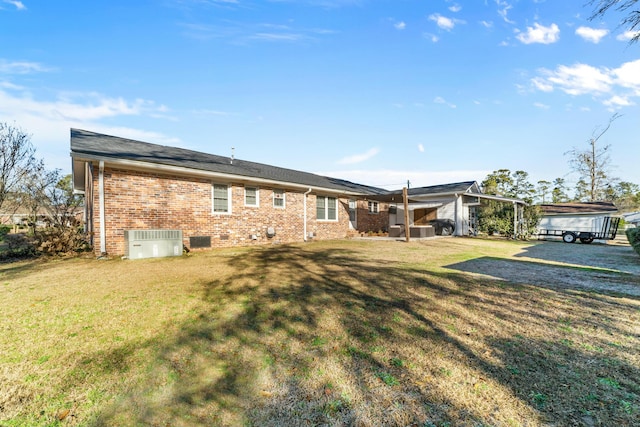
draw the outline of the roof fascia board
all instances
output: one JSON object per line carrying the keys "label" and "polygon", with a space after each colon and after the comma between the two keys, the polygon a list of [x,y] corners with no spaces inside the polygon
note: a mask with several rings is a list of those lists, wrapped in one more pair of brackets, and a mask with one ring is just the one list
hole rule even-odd
{"label": "roof fascia board", "polygon": [[420,194],[409,195],[409,198],[415,200],[420,200],[424,198],[445,197],[445,196],[454,197],[460,196],[477,197],[483,199],[496,200],[502,202],[520,203],[524,205],[528,204],[524,200],[516,199],[508,198],[510,197],[493,196],[489,194],[475,193],[470,193],[458,191],[449,191],[451,192],[442,193],[424,194],[420,195]]}
{"label": "roof fascia board", "polygon": [[[498,201],[514,203],[525,205],[528,205],[524,200],[499,196],[497,196],[482,194],[473,193],[473,196],[490,200],[494,200]],[[469,195],[465,193],[464,195]]]}
{"label": "roof fascia board", "polygon": [[558,213],[554,212],[550,213],[542,213],[542,216],[586,216],[603,215],[614,214],[618,211],[601,211],[599,212],[566,212]]}
{"label": "roof fascia board", "polygon": [[178,175],[189,176],[212,179],[219,179],[243,183],[251,183],[281,187],[294,188],[307,191],[311,188],[315,192],[319,192],[351,196],[367,196],[370,194],[342,190],[332,189],[319,186],[307,185],[289,182],[250,177],[246,176],[193,169],[184,167],[167,165],[131,160],[117,159],[105,156],[84,156],[80,153],[72,153],[71,155],[74,160],[93,161],[104,161],[106,165],[122,166],[132,170],[161,172],[170,173]]}

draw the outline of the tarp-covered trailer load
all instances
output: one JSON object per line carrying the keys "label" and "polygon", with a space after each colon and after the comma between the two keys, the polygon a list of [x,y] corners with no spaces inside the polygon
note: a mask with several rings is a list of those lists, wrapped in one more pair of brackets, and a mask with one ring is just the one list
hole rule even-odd
{"label": "tarp-covered trailer load", "polygon": [[564,242],[569,243],[574,243],[578,239],[583,243],[587,244],[591,243],[595,240],[613,240],[616,236],[619,224],[621,218],[617,217],[606,216],[598,218],[602,221],[601,227],[597,230],[588,231],[571,229],[538,229],[538,237],[550,236],[557,237],[561,237]]}

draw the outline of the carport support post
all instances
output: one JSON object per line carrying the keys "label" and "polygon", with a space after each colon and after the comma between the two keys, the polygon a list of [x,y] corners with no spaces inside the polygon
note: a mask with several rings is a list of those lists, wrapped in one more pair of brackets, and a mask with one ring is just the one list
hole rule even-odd
{"label": "carport support post", "polygon": [[513,233],[513,238],[514,240],[517,238],[517,234],[518,214],[518,204],[515,202],[513,202],[514,214]]}
{"label": "carport support post", "polygon": [[455,193],[455,198],[456,196],[455,203],[455,209],[454,213],[455,217],[455,227],[453,235],[456,236],[464,236],[463,224],[464,226],[463,199],[463,195]]}
{"label": "carport support post", "polygon": [[407,187],[403,187],[403,192],[404,214],[404,218],[405,230],[406,242],[410,241],[409,215],[408,202],[408,191]]}

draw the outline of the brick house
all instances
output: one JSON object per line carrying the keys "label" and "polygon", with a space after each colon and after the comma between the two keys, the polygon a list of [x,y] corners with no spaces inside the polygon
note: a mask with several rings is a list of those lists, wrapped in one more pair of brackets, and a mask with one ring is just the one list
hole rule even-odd
{"label": "brick house", "polygon": [[376,196],[388,193],[382,189],[324,176],[226,157],[148,143],[71,128],[71,150],[74,190],[85,196],[84,219],[96,254],[122,255],[126,253],[125,232],[129,230],[181,230],[183,245],[189,249],[298,242],[310,239],[339,239],[358,232],[386,231],[389,221],[387,202],[374,200]]}

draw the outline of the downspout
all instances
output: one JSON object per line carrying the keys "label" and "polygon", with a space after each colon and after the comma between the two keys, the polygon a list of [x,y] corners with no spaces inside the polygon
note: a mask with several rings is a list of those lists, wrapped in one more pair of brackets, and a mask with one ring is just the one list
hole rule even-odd
{"label": "downspout", "polygon": [[106,233],[105,226],[105,209],[104,186],[104,161],[99,161],[99,195],[100,215],[99,219],[100,223],[100,251],[101,255],[106,254],[106,244],[105,237]]}
{"label": "downspout", "polygon": [[304,209],[303,216],[303,234],[304,232],[303,241],[306,242],[307,240],[307,195],[311,193],[313,189],[309,188],[303,195],[303,211]]}

